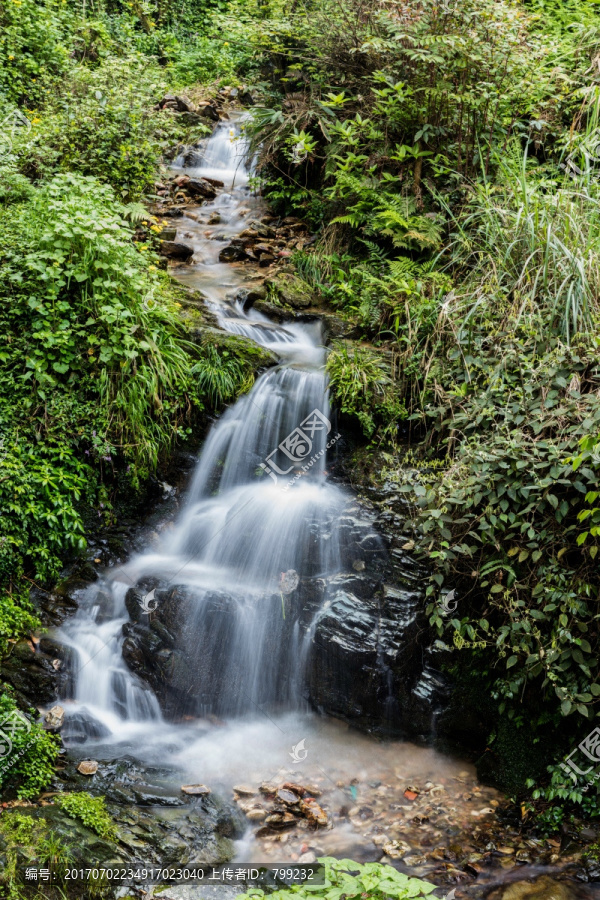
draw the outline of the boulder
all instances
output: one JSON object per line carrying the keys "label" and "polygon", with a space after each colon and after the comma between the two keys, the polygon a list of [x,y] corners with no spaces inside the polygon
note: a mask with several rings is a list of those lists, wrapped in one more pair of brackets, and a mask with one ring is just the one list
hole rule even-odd
{"label": "boulder", "polygon": [[294,309],[302,309],[307,308],[312,305],[313,299],[312,290],[309,285],[298,276],[294,274],[280,272],[266,279],[265,282],[270,294],[276,298],[279,302],[290,306]]}
{"label": "boulder", "polygon": [[193,256],[194,250],[190,245],[180,242],[166,240],[160,241],[159,250],[160,254],[168,259],[187,261]]}
{"label": "boulder", "polygon": [[190,111],[186,111],[181,113],[179,120],[188,126],[192,126],[199,125],[204,123],[204,118],[199,114],[195,112]]}
{"label": "boulder", "polygon": [[208,119],[215,122],[219,121],[219,114],[215,106],[208,102],[200,102],[197,107],[197,111],[198,115],[205,119]]}
{"label": "boulder", "polygon": [[219,261],[229,263],[246,259],[247,255],[242,246],[238,246],[233,242],[231,244],[223,248],[219,254]]}
{"label": "boulder", "polygon": [[200,198],[204,200],[213,200],[216,196],[216,191],[214,183],[204,178],[190,178],[188,182],[185,185],[185,189],[189,194],[195,198]]}

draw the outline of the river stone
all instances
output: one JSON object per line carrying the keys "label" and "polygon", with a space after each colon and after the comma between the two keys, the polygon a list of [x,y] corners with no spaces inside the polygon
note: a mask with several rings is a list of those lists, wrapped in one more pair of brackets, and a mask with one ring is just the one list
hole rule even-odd
{"label": "river stone", "polygon": [[180,790],[185,794],[192,796],[203,796],[207,795],[211,793],[211,789],[203,784],[195,784],[191,785],[183,785]]}
{"label": "river stone", "polygon": [[159,245],[159,253],[168,259],[187,261],[193,256],[194,249],[191,246],[181,242],[162,240]]}
{"label": "river stone", "polygon": [[305,281],[295,274],[280,272],[266,279],[265,284],[272,295],[280,302],[288,305],[295,309],[303,309],[311,306],[313,299],[313,293],[311,288]]}
{"label": "river stone", "polygon": [[575,900],[577,894],[571,885],[554,879],[548,875],[543,875],[533,881],[517,881],[494,891],[489,896],[495,900]]}
{"label": "river stone", "polygon": [[184,185],[185,189],[191,196],[205,200],[213,200],[216,196],[216,188],[207,179],[201,178],[190,178],[188,182]]}
{"label": "river stone", "polygon": [[61,728],[64,722],[65,712],[64,708],[59,705],[55,705],[47,712],[44,718],[44,725],[49,730],[57,730]]}
{"label": "river stone", "polygon": [[77,767],[77,771],[82,774],[88,776],[95,775],[98,769],[98,762],[94,760],[82,760]]}
{"label": "river stone", "polygon": [[219,256],[219,262],[232,262],[244,260],[246,257],[246,253],[242,246],[237,246],[232,243],[220,251]]}

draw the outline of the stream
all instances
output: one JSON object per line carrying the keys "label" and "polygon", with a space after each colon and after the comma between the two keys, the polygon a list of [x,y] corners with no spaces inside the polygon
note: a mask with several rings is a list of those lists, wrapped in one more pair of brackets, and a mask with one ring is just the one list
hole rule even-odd
{"label": "stream", "polygon": [[[239,807],[247,814],[247,830],[236,846],[237,859],[252,862],[311,861],[324,854],[367,860],[393,859],[407,871],[425,876],[438,866],[446,883],[459,883],[466,876],[452,865],[460,850],[472,849],[474,872],[490,841],[496,857],[494,880],[516,869],[526,878],[532,850],[525,842],[504,849],[495,811],[503,797],[492,788],[478,784],[472,765],[406,741],[380,742],[331,717],[319,715],[306,698],[306,675],[315,629],[329,602],[302,609],[297,596],[306,580],[326,584],[352,570],[344,518],[358,513],[356,497],[328,478],[328,458],[338,435],[329,402],[322,328],[318,320],[278,325],[234,299],[239,288],[260,281],[265,273],[253,264],[235,265],[218,261],[223,246],[266,212],[263,201],[249,188],[248,148],[237,120],[219,123],[198,165],[184,168],[187,174],[223,182],[215,199],[198,206],[176,224],[194,250],[193,261],[172,270],[183,283],[202,292],[221,329],[250,339],[273,352],[280,361],[214,423],[199,455],[191,483],[174,520],[166,522],[158,539],[119,568],[106,569],[99,580],[78,594],[79,610],[57,630],[55,638],[70,649],[75,661],[69,687],[61,701],[68,715],[63,737],[71,756],[108,760],[129,756],[149,765],[168,763],[174,771],[165,793],[178,794],[181,785],[202,783],[230,800],[235,787]],[[181,681],[189,687],[172,695],[168,709],[123,660],[123,644],[130,621],[130,589],[138,590],[139,617],[148,622],[162,604],[173,604],[179,617],[178,658],[184,660]],[[273,831],[261,824],[266,814],[258,793],[259,784],[284,782],[308,784],[327,814],[328,826],[315,830],[305,821],[292,830]],[[370,546],[375,560],[385,553],[383,546]]]}

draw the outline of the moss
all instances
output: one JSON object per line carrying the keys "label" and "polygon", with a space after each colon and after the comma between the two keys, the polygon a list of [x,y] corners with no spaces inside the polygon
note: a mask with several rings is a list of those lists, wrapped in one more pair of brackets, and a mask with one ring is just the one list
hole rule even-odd
{"label": "moss", "polygon": [[313,301],[313,292],[309,284],[297,275],[290,273],[281,272],[268,278],[265,282],[269,292],[269,299],[274,302],[278,301],[295,309],[303,309],[312,305]]}

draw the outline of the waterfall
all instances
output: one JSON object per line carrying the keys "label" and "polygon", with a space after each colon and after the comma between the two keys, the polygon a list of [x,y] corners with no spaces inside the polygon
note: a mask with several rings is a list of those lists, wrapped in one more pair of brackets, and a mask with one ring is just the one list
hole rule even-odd
{"label": "waterfall", "polygon": [[[160,721],[161,713],[155,695],[122,663],[122,630],[128,619],[125,599],[131,586],[156,584],[146,611],[176,593],[183,622],[177,639],[195,686],[181,713],[241,715],[265,704],[300,709],[307,649],[302,594],[302,585],[309,579],[326,578],[342,570],[342,543],[337,523],[347,499],[343,491],[327,482],[327,446],[334,440],[320,324],[312,323],[277,326],[255,311],[246,312],[230,296],[241,271],[218,261],[220,238],[237,234],[247,226],[247,213],[260,210],[260,200],[249,190],[248,149],[239,127],[222,122],[207,143],[202,164],[188,171],[194,176],[220,179],[225,186],[215,200],[198,208],[204,219],[219,212],[219,238],[207,240],[200,224],[194,233],[194,261],[185,271],[185,281],[201,287],[222,328],[248,337],[273,351],[282,362],[259,377],[249,394],[242,397],[215,423],[202,449],[184,508],[169,535],[156,547],[138,555],[83,594],[78,614],[62,628],[59,638],[71,647],[76,660],[74,701],[111,733],[140,722]],[[100,619],[98,596],[104,597]]]}

